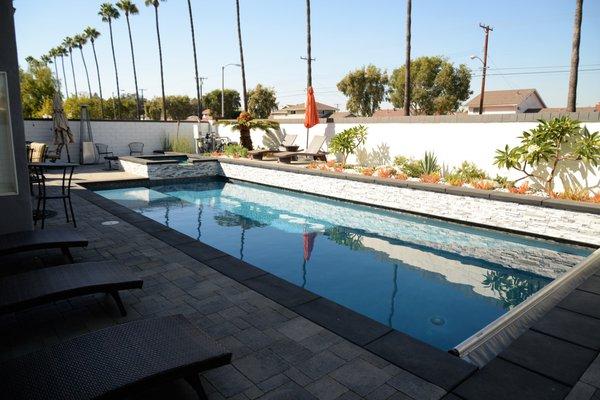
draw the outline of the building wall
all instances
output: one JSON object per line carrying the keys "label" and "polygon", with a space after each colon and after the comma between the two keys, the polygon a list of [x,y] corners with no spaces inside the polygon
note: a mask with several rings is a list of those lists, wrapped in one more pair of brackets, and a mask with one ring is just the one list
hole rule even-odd
{"label": "building wall", "polygon": [[32,229],[32,213],[28,183],[28,175],[25,145],[25,139],[21,107],[16,41],[15,37],[12,0],[1,0],[0,5],[0,71],[6,71],[8,80],[10,114],[11,114],[12,135],[18,187],[18,195],[0,196],[0,214],[2,221],[0,225],[0,234]]}

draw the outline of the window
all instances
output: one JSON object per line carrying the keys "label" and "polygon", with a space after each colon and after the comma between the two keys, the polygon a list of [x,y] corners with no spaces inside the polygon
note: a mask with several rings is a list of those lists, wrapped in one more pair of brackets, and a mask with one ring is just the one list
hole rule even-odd
{"label": "window", "polygon": [[0,196],[9,195],[14,195],[18,193],[13,143],[9,102],[7,76],[6,72],[0,71]]}

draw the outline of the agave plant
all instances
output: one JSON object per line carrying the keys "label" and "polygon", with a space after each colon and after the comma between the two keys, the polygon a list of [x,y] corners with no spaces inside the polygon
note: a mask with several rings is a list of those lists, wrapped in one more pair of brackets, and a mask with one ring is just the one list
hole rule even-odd
{"label": "agave plant", "polygon": [[440,172],[440,167],[437,161],[437,156],[432,152],[425,152],[424,157],[420,162],[422,170],[424,175],[429,175]]}

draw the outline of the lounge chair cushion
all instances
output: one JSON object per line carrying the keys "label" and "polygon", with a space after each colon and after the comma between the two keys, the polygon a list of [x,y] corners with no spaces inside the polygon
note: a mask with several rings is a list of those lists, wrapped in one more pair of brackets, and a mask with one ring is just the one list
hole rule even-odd
{"label": "lounge chair cushion", "polygon": [[[12,275],[0,279],[0,314],[8,313],[26,309],[38,305],[45,304],[55,301],[88,294],[101,293],[108,293],[115,294],[122,290],[141,288],[144,282],[128,271],[122,266],[113,262],[87,262],[75,264],[67,264],[55,267],[45,268]],[[124,313],[120,299],[115,298],[122,313]]]}
{"label": "lounge chair cushion", "polygon": [[63,342],[0,364],[0,392],[3,398],[14,399],[44,400],[113,398],[136,394],[153,386],[180,378],[197,377],[197,373],[229,364],[232,356],[213,340],[197,328],[181,314],[166,317],[136,321],[106,328]]}
{"label": "lounge chair cushion", "polygon": [[88,241],[76,231],[72,229],[43,229],[45,230],[27,231],[23,231],[0,235],[0,255],[4,255],[26,251],[54,248],[68,249],[70,247],[84,247],[88,245]]}

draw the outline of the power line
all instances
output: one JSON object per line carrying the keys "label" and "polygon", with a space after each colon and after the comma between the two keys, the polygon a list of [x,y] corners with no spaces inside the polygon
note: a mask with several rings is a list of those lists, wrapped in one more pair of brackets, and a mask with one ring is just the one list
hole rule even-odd
{"label": "power line", "polygon": [[[552,71],[532,71],[522,72],[500,73],[488,73],[487,76],[492,76],[513,75],[523,75],[542,74],[563,73],[567,73],[571,71],[569,70],[556,70]],[[600,68],[593,68],[589,69],[579,69],[579,72],[585,72],[600,71]],[[473,75],[473,77],[483,76],[481,75]]]}

